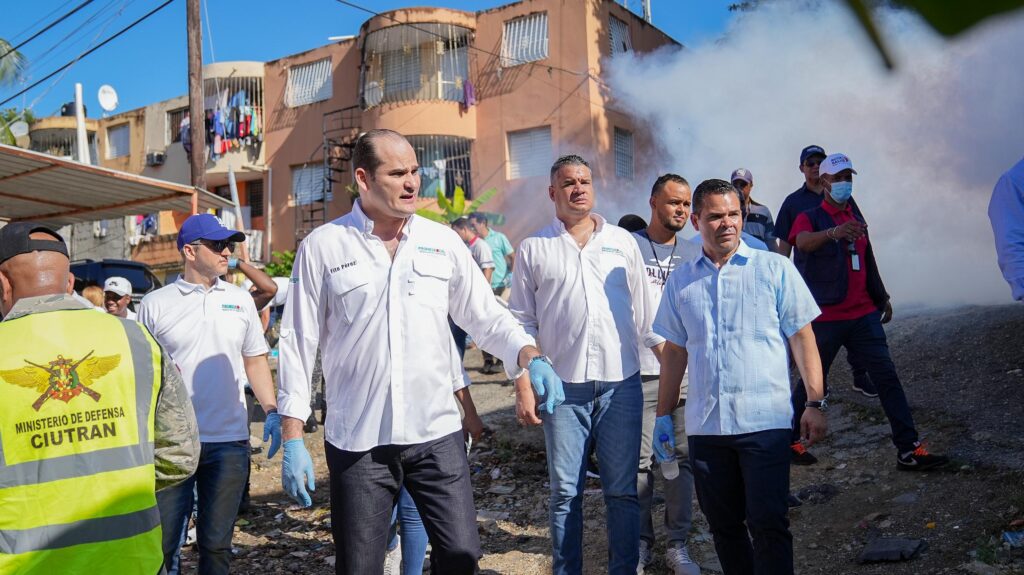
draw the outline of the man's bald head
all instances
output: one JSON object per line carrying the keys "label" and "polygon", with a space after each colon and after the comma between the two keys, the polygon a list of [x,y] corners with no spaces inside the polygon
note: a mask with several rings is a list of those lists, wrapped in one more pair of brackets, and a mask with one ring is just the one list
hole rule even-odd
{"label": "man's bald head", "polygon": [[[46,249],[21,253],[5,259],[0,265],[0,288],[2,288],[2,315],[7,315],[16,302],[21,298],[67,293],[70,273],[68,256],[59,251]],[[27,238],[30,244],[35,240],[63,244],[63,240],[56,233],[40,230],[29,232]]]}

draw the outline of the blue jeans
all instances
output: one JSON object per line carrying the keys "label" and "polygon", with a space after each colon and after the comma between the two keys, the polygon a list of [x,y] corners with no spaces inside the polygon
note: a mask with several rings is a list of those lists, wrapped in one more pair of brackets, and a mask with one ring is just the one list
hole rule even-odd
{"label": "blue jeans", "polygon": [[643,399],[639,373],[622,381],[608,382],[564,383],[566,402],[555,408],[554,414],[542,414],[551,492],[550,503],[550,521],[553,550],[552,573],[559,575],[582,574],[582,506],[587,454],[591,444],[595,444],[604,498],[607,510],[608,568],[610,574],[635,574],[639,558],[640,512],[637,491],[637,464],[640,453]]}
{"label": "blue jeans", "polygon": [[428,544],[428,537],[422,521],[414,502],[406,489],[403,487],[400,492],[398,502],[394,509],[392,516],[391,537],[388,547],[389,552],[399,544],[398,536],[401,535],[402,575],[421,575],[426,551]]}
{"label": "blue jeans", "polygon": [[714,540],[716,550],[724,575],[793,575],[792,536],[788,527],[788,505],[790,457],[789,429],[776,429],[738,435],[714,436],[709,435],[689,436],[689,452],[699,504],[708,521]]}
{"label": "blue jeans", "polygon": [[198,574],[203,575],[228,574],[234,524],[248,475],[250,448],[248,440],[231,442],[202,443],[198,469],[192,477],[180,484],[157,493],[157,501],[161,516],[164,563],[168,575],[177,575],[179,571],[179,556],[189,518],[192,512],[194,492],[198,494],[197,529],[197,543],[199,551]]}
{"label": "blue jeans", "polygon": [[[875,311],[855,320],[833,321],[817,321],[812,324],[822,365],[824,380],[827,388],[829,369],[841,347],[846,347],[866,369],[877,391],[883,409],[890,423],[893,442],[900,452],[913,451],[918,438],[910,408],[890,354],[884,329],[881,323],[881,312]],[[807,397],[803,382],[799,381],[793,393],[794,420],[793,441],[799,440],[800,422]]]}

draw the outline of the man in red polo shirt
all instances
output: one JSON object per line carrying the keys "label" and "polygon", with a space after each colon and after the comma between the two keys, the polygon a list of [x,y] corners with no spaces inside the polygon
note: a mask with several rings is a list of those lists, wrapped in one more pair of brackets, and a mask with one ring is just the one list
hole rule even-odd
{"label": "man in red polo shirt", "polygon": [[[897,463],[900,470],[922,471],[945,465],[948,457],[930,454],[919,440],[906,396],[893,364],[882,325],[892,318],[892,310],[888,296],[879,274],[868,233],[868,227],[859,209],[851,201],[855,171],[849,158],[843,154],[831,154],[821,162],[819,174],[824,193],[821,205],[803,212],[794,220],[787,243],[796,246],[795,263],[822,311],[812,325],[822,363],[827,396],[829,367],[842,346],[863,360],[891,426],[893,441],[897,448]],[[794,422],[793,442],[799,442],[799,421],[805,408],[824,408],[824,402],[809,402],[800,382],[793,392]]]}

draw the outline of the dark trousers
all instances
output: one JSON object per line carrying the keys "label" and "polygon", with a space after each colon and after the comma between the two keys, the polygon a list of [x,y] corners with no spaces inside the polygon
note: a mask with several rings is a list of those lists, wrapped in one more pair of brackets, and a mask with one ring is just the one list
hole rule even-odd
{"label": "dark trousers", "polygon": [[382,574],[392,512],[403,484],[412,497],[421,516],[431,544],[430,564],[432,574],[456,575],[477,573],[477,563],[481,553],[468,463],[461,430],[436,440],[409,446],[389,445],[376,447],[367,452],[345,452],[326,442],[326,458],[330,473],[332,531],[336,549],[336,574],[367,575]]}
{"label": "dark trousers", "polygon": [[[883,410],[890,422],[893,442],[900,452],[912,451],[918,438],[910,408],[890,354],[884,329],[881,323],[881,313],[876,311],[854,320],[813,322],[812,326],[821,360],[827,394],[829,369],[840,348],[844,347],[863,364],[876,388]],[[807,397],[803,382],[799,380],[793,394],[794,415],[792,441],[799,441],[800,421]]]}
{"label": "dark trousers", "polygon": [[451,332],[460,356],[460,358],[464,358],[465,351],[467,343],[467,338],[468,334],[449,317],[449,323]]}
{"label": "dark trousers", "polygon": [[789,530],[788,507],[790,453],[788,428],[728,436],[692,435],[688,437],[690,457],[699,504],[708,521],[724,575],[744,575],[793,574],[792,536]]}

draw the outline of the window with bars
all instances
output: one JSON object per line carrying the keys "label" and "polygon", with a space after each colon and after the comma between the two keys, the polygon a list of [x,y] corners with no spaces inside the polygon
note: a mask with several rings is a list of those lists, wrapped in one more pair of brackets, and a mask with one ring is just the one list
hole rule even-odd
{"label": "window with bars", "polygon": [[329,57],[309,63],[291,66],[288,70],[288,78],[286,92],[286,104],[290,107],[296,107],[330,99],[332,95],[332,63]]}
{"label": "window with bars", "polygon": [[471,140],[453,136],[429,135],[413,135],[406,138],[415,151],[420,168],[421,184],[420,197],[437,198],[437,191],[442,191],[446,197],[453,197],[456,187],[462,188],[466,198],[471,197],[472,189],[470,156]]}
{"label": "window with bars", "polygon": [[625,179],[632,179],[634,175],[634,146],[633,133],[627,130],[616,128],[614,130],[614,147],[616,176]]}
{"label": "window with bars", "polygon": [[550,125],[508,133],[509,179],[514,179],[547,175],[552,161],[552,141]]}
{"label": "window with bars", "polygon": [[[306,205],[324,199],[325,187],[323,164],[292,166],[292,197],[295,205]],[[333,193],[327,193],[326,202],[332,201]]]}
{"label": "window with bars", "polygon": [[368,110],[383,103],[428,100],[463,102],[465,98],[464,89],[469,76],[468,51],[471,31],[467,28],[443,23],[419,23],[414,26],[401,24],[374,31],[367,35],[363,55],[363,71],[361,81],[362,107]]}
{"label": "window with bars", "polygon": [[263,180],[251,180],[246,183],[246,188],[248,196],[248,204],[251,209],[251,217],[258,217],[264,216],[264,184]]}
{"label": "window with bars", "polygon": [[170,143],[176,143],[181,141],[181,123],[185,116],[188,114],[189,108],[185,107],[167,112],[167,141]]}
{"label": "window with bars", "polygon": [[546,12],[513,19],[504,23],[501,52],[501,65],[506,68],[529,62],[542,60],[548,57],[548,20]]}
{"label": "window with bars", "polygon": [[629,27],[627,23],[613,16],[609,16],[609,35],[611,54],[613,57],[617,54],[633,51]]}
{"label": "window with bars", "polygon": [[130,155],[130,133],[129,124],[125,123],[117,126],[107,128],[107,136],[106,159],[112,159]]}

